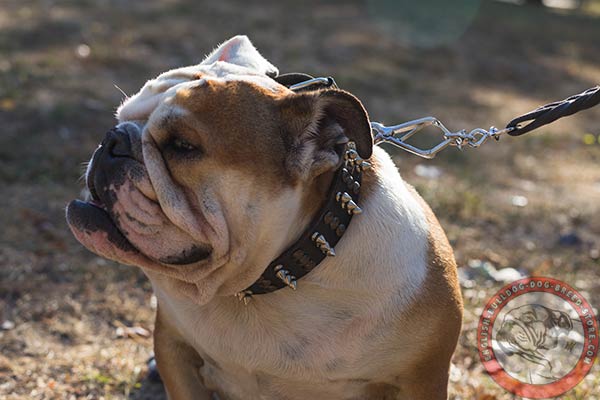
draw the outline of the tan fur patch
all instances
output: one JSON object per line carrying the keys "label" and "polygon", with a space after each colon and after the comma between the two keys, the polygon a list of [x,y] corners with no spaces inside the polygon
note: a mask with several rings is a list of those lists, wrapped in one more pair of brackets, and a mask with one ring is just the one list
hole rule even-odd
{"label": "tan fur patch", "polygon": [[212,399],[211,392],[204,387],[199,371],[204,362],[192,347],[184,342],[177,331],[167,321],[158,307],[156,317],[154,335],[154,347],[155,355],[161,378],[167,391],[170,400],[185,399],[189,399],[208,400]]}

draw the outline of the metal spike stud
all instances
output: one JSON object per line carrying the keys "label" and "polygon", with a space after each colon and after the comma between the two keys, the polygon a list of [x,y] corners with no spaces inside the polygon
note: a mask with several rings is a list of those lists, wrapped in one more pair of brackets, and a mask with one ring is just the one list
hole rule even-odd
{"label": "metal spike stud", "polygon": [[359,160],[354,160],[354,162],[351,166],[352,168],[352,172],[362,172],[370,168],[371,166],[372,165],[368,162],[361,159]]}
{"label": "metal spike stud", "polygon": [[243,301],[244,305],[248,305],[252,298],[252,294],[254,294],[249,290],[244,290],[246,291],[238,292],[236,295],[239,301]]}
{"label": "metal spike stud", "polygon": [[335,252],[334,250],[327,241],[323,235],[318,232],[315,232],[312,237],[312,239],[315,243],[317,247],[321,251],[328,256],[335,256]]}
{"label": "metal spike stud", "polygon": [[288,275],[288,271],[283,269],[280,269],[280,270],[276,272],[276,276],[281,280],[285,282],[286,275],[287,277]]}
{"label": "metal spike stud", "polygon": [[276,271],[276,276],[289,287],[293,289],[294,290],[296,290],[297,286],[297,281],[295,276],[291,275],[289,271],[284,269],[280,269]]}
{"label": "metal spike stud", "polygon": [[354,201],[349,201],[346,205],[346,209],[349,215],[350,214],[351,214],[353,210],[357,208],[358,207]]}
{"label": "metal spike stud", "polygon": [[318,246],[320,246],[327,245],[328,243],[324,236],[320,234],[317,232],[316,231],[314,235],[313,233],[313,239]]}
{"label": "metal spike stud", "polygon": [[346,183],[348,183],[348,181],[352,181],[353,179],[353,178],[347,168],[343,168],[342,171],[342,180]]}
{"label": "metal spike stud", "polygon": [[352,197],[346,192],[338,192],[336,195],[336,200],[342,204],[342,206],[352,200]]}
{"label": "metal spike stud", "polygon": [[351,214],[356,215],[362,213],[362,209],[353,201],[349,201],[346,205],[346,207],[348,214]]}
{"label": "metal spike stud", "polygon": [[328,256],[333,257],[336,255],[334,249],[329,245],[327,245],[320,248],[321,251]]}
{"label": "metal spike stud", "polygon": [[344,158],[347,160],[354,160],[358,158],[359,158],[359,156],[355,149],[349,149],[345,154]]}
{"label": "metal spike stud", "polygon": [[293,276],[288,274],[288,275],[285,276],[283,280],[286,284],[287,285],[289,286],[290,285],[293,278]]}

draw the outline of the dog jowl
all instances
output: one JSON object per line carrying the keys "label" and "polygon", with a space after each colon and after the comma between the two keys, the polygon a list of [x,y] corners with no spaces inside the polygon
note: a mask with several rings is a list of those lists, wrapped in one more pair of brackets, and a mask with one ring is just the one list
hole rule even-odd
{"label": "dog jowl", "polygon": [[[246,36],[237,36],[222,44],[198,65],[169,71],[148,82],[118,109],[116,127],[109,131],[91,159],[85,176],[90,198],[69,203],[66,217],[76,238],[90,250],[106,258],[142,268],[151,281],[159,303],[154,337],[157,364],[170,399],[307,399],[446,399],[449,362],[460,330],[462,307],[452,251],[434,215],[414,190],[402,180],[386,152],[373,146],[367,112],[356,97],[342,90],[328,89],[294,92],[277,81],[278,70],[258,53]],[[295,260],[308,269],[293,288],[275,288],[244,305],[235,296],[263,278],[272,261],[300,244],[303,237],[313,238],[314,248],[309,246]],[[359,192],[362,213],[343,225],[335,213],[357,214],[351,191],[330,192],[340,184]],[[362,171],[362,182],[353,181],[358,158],[373,168]],[[282,279],[290,279],[283,264],[272,272]],[[328,215],[326,224],[317,226],[321,214]],[[326,247],[328,255],[311,262]],[[308,232],[314,225],[324,232]]]}

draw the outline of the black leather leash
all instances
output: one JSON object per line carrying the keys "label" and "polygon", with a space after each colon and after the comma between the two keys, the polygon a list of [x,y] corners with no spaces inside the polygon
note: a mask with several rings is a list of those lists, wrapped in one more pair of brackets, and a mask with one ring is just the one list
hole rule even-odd
{"label": "black leather leash", "polygon": [[530,112],[520,116],[510,121],[505,127],[511,129],[507,133],[512,136],[519,136],[545,125],[549,124],[563,117],[568,116],[600,104],[600,86],[596,86],[576,95],[571,96],[563,100],[544,105]]}

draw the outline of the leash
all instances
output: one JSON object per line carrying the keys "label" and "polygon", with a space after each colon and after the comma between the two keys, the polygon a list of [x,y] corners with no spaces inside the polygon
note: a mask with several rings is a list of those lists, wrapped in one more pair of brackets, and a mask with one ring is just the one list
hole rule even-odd
{"label": "leash", "polygon": [[[490,138],[499,140],[501,135],[520,136],[562,118],[595,106],[600,103],[600,86],[596,86],[576,95],[571,96],[563,100],[547,104],[513,119],[502,130],[491,126],[488,130],[477,128],[470,131],[462,130],[453,132],[446,128],[439,119],[430,116],[391,126],[387,126],[379,122],[370,122],[374,138],[374,144],[389,143],[415,155],[428,159],[432,159],[441,151],[448,147],[453,146],[461,150],[468,147],[477,148]],[[287,74],[281,76],[282,81],[287,83],[297,82],[297,83],[285,85],[295,91],[323,88],[338,88],[333,77],[322,77],[314,78],[305,74]],[[423,129],[430,126],[439,129],[442,133],[442,141],[429,148],[420,148],[408,143],[407,140]]]}

